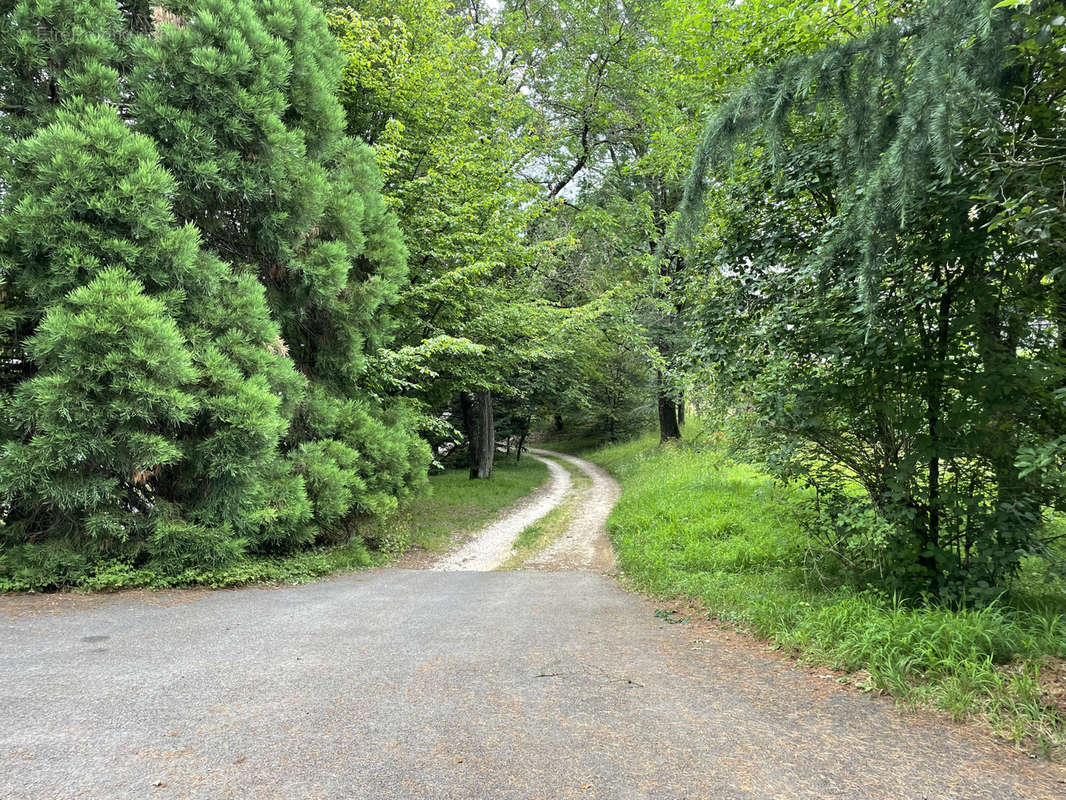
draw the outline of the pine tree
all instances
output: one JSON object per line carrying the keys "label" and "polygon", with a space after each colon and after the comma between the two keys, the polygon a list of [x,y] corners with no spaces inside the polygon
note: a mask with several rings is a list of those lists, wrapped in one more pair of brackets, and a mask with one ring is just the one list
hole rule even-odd
{"label": "pine tree", "polygon": [[321,14],[304,0],[264,4],[240,0],[210,0],[171,6],[171,18],[137,43],[130,79],[133,125],[157,141],[165,165],[177,177],[176,207],[181,218],[203,230],[205,244],[221,256],[259,275],[288,353],[312,387],[286,440],[295,470],[306,482],[316,509],[331,509],[315,518],[319,526],[333,531],[360,515],[386,513],[423,480],[428,454],[415,433],[413,415],[406,409],[372,396],[363,386],[367,361],[391,339],[391,310],[406,279],[406,254],[398,226],[381,193],[381,178],[369,147],[344,135],[344,114],[335,94],[341,78],[338,48]]}
{"label": "pine tree", "polygon": [[0,135],[19,138],[31,135],[50,122],[65,100],[75,97],[91,102],[116,99],[121,61],[121,42],[127,24],[119,5],[111,0],[16,0],[5,4],[0,12],[0,95],[3,99],[3,112],[0,116]]}
{"label": "pine tree", "polygon": [[[306,1],[198,0],[166,6],[100,0],[22,1],[0,15],[1,147],[8,156],[0,199],[0,457],[8,467],[0,484],[5,540],[32,561],[22,542],[67,547],[70,553],[117,553],[153,561],[168,572],[225,560],[247,550],[285,551],[348,527],[360,515],[386,512],[423,480],[427,456],[410,411],[362,388],[367,361],[390,339],[390,309],[405,278],[405,255],[399,230],[380,193],[380,178],[368,147],[343,136],[343,115],[335,96],[339,75],[337,49],[320,13]],[[195,374],[174,387],[192,399],[187,413],[143,423],[175,448],[165,460],[102,468],[118,497],[130,474],[138,474],[137,531],[124,524],[122,541],[86,538],[90,507],[70,507],[63,518],[14,476],[15,454],[51,441],[25,413],[29,388],[58,367],[35,358],[30,346],[47,316],[113,269],[122,271],[149,303],[145,308],[174,324]],[[137,350],[134,340],[111,339],[111,347]]]}
{"label": "pine tree", "polygon": [[270,523],[284,519],[289,536],[302,541],[308,536],[309,501],[291,488],[277,449],[304,383],[278,348],[279,332],[270,319],[261,287],[251,278],[236,278],[221,261],[200,249],[197,230],[176,222],[168,203],[174,181],[161,166],[151,140],[132,132],[111,107],[72,102],[57,111],[52,124],[14,145],[0,231],[5,297],[4,331],[12,357],[3,364],[3,384],[12,393],[5,414],[8,437],[0,458],[0,484],[10,505],[3,528],[7,540],[59,541],[78,550],[140,558],[149,556],[165,522],[172,551],[180,550],[180,535],[192,534],[201,553],[215,552],[212,562],[236,555]]}
{"label": "pine tree", "polygon": [[7,410],[12,425],[24,435],[6,446],[0,465],[0,476],[13,509],[4,533],[19,529],[32,536],[46,529],[53,536],[86,540],[107,553],[147,539],[162,507],[152,487],[157,472],[183,460],[178,434],[199,410],[191,387],[198,377],[185,341],[162,301],[145,295],[144,287],[123,268],[102,269],[88,284],[72,291],[63,302],[52,305],[24,350],[37,369],[35,376],[19,384]]}

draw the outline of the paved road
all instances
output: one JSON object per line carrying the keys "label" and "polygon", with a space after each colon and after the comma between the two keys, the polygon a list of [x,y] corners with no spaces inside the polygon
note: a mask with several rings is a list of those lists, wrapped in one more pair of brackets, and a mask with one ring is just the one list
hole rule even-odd
{"label": "paved road", "polygon": [[1066,798],[1066,771],[990,744],[978,733],[897,712],[889,702],[842,689],[736,637],[705,627],[668,624],[654,615],[655,606],[594,571],[446,572],[390,569],[287,588],[84,597],[0,598],[0,799],[47,798],[531,798],[670,799],[792,798],[990,800]]}

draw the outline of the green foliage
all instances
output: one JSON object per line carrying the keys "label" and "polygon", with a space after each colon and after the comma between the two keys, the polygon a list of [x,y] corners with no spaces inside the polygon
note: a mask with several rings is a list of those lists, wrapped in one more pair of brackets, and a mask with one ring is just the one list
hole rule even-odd
{"label": "green foliage", "polygon": [[676,218],[684,180],[707,103],[720,101],[744,73],[798,51],[806,51],[851,29],[859,30],[900,4],[887,2],[830,5],[813,0],[731,3],[708,0],[591,4],[582,0],[553,0],[532,6],[522,2],[503,3],[492,37],[520,70],[524,89],[540,112],[546,146],[538,158],[536,173],[550,202],[531,228],[537,244],[534,291],[554,304],[599,310],[587,327],[580,352],[583,371],[579,390],[552,401],[567,419],[598,423],[611,435],[643,425],[658,403],[664,414],[664,436],[677,404],[692,387],[691,329],[686,323],[691,301],[685,282],[691,267],[666,237]]}
{"label": "green foliage", "polygon": [[18,138],[32,135],[42,126],[49,124],[59,110],[61,101],[76,97],[88,102],[97,103],[114,98],[118,88],[122,37],[128,20],[124,19],[122,7],[110,0],[18,0],[5,4],[0,16],[0,91],[3,97],[4,112],[0,119],[0,136]]}
{"label": "green foliage", "polygon": [[226,535],[225,531],[185,522],[161,519],[156,523],[147,543],[147,548],[150,555],[149,568],[164,574],[179,574],[188,570],[211,570],[225,567],[237,561],[243,551],[243,542]]}
{"label": "green foliage", "polygon": [[29,519],[7,522],[5,533],[12,533],[13,526],[32,525],[33,515],[43,513],[59,537],[85,537],[104,552],[142,538],[151,527],[158,504],[140,488],[147,473],[180,462],[183,452],[174,437],[197,411],[195,398],[185,389],[197,377],[177,326],[167,317],[162,303],[144,295],[143,288],[121,269],[104,270],[92,282],[71,292],[64,304],[52,306],[24,348],[37,373],[17,386],[7,410],[12,427],[24,434],[21,441],[8,442],[0,466],[7,501],[23,509]]}
{"label": "green foliage", "polygon": [[0,466],[7,504],[3,534],[7,544],[40,540],[43,532],[70,547],[103,554],[123,552],[140,557],[158,519],[184,516],[192,524],[217,528],[219,537],[255,532],[269,514],[274,454],[287,425],[279,396],[297,394],[303,386],[288,360],[265,349],[277,336],[257,283],[233,277],[222,263],[200,249],[196,230],[176,223],[167,200],[174,186],[147,138],[131,132],[111,108],[74,103],[54,114],[55,122],[12,146],[11,184],[0,220],[5,295],[5,360],[2,384],[10,392],[4,405],[6,435]]}
{"label": "green foliage", "polygon": [[[1059,577],[1050,592],[1035,577],[1043,566],[1027,565],[1027,580],[993,606],[965,609],[907,604],[889,595],[857,591],[846,584],[835,560],[810,533],[809,492],[775,482],[767,473],[730,459],[720,446],[704,440],[657,447],[657,437],[647,437],[586,454],[618,476],[624,491],[607,525],[625,575],[638,587],[660,596],[697,598],[710,615],[771,640],[801,657],[855,674],[853,680],[913,703],[945,709],[958,718],[982,717],[1003,735],[1050,750],[1066,744],[1066,722],[1045,693],[1039,677],[1046,658],[1066,655],[1064,584]],[[1053,557],[1066,562],[1066,553],[1059,551]]]}
{"label": "green foliage", "polygon": [[237,563],[244,553],[283,553],[338,534],[362,516],[388,513],[424,481],[428,457],[406,403],[366,389],[366,365],[391,341],[391,311],[405,282],[405,250],[370,148],[344,136],[344,112],[337,98],[342,61],[322,14],[305,1],[195,0],[150,8],[112,2],[18,3],[0,15],[0,47],[9,58],[0,69],[5,160],[0,208],[0,384],[0,537],[21,563],[53,563],[64,573],[116,554],[163,576]]}
{"label": "green foliage", "polygon": [[[998,220],[1028,188],[1005,181],[1001,165],[1030,135],[1015,106],[1045,79],[1022,49],[1027,27],[1020,16],[957,0],[935,0],[860,34],[761,70],[710,115],[687,187],[688,228],[698,230],[693,249],[712,277],[692,287],[700,329],[694,354],[714,379],[718,397],[725,407],[750,413],[763,431],[763,455],[779,474],[814,484],[833,518],[842,549],[866,548],[871,529],[879,531],[881,586],[911,597],[927,594],[960,602],[992,599],[1008,586],[1025,555],[1042,551],[1042,514],[1065,500],[1053,481],[1015,466],[1065,423],[1055,392],[1064,375],[1053,272],[1058,258],[1017,236]],[[698,200],[709,194],[708,214],[698,214]],[[856,483],[866,490],[865,502],[851,495]]]}
{"label": "green foliage", "polygon": [[[246,556],[229,561],[223,566],[213,566],[210,559],[214,550],[208,545],[206,551],[196,549],[205,545],[204,541],[190,542],[189,538],[199,538],[199,534],[187,531],[170,543],[179,545],[174,562],[155,562],[136,567],[124,559],[87,563],[83,557],[69,550],[55,552],[32,548],[32,556],[17,549],[0,554],[0,591],[46,591],[58,588],[91,591],[116,591],[141,588],[158,589],[197,586],[216,588],[275,583],[301,583],[335,573],[363,569],[381,564],[381,556],[370,552],[361,540],[354,540],[342,546],[309,550],[286,556]],[[193,555],[207,556],[208,562],[184,568],[179,565],[192,559],[186,548],[191,546]]]}
{"label": "green foliage", "polygon": [[[631,336],[616,344],[608,338],[630,321],[621,301],[608,321],[610,297],[596,306],[597,292],[561,285],[577,276],[557,273],[554,252],[565,234],[537,228],[554,205],[543,203],[548,187],[528,177],[559,149],[544,112],[525,87],[532,72],[525,63],[530,30],[510,25],[505,16],[474,8],[463,14],[441,0],[382,3],[371,0],[336,9],[329,19],[347,59],[342,93],[350,131],[371,142],[385,177],[385,187],[402,222],[410,252],[412,288],[401,298],[400,333],[411,360],[383,360],[375,364],[422,402],[427,412],[440,414],[454,405],[458,392],[493,391],[499,431],[525,429],[536,420],[563,409],[569,417],[594,413],[612,423],[628,415],[626,378],[636,373],[641,354],[630,352]],[[455,433],[437,426],[441,439],[454,441]],[[406,365],[408,374],[393,373]]]}
{"label": "green foliage", "polygon": [[235,547],[234,540],[209,529],[168,520],[158,525],[148,545],[153,558],[143,565],[128,557],[99,560],[51,541],[7,547],[0,552],[0,592],[66,589],[93,591],[190,586],[224,587],[261,583],[300,583],[331,574],[377,566],[410,549],[438,552],[451,545],[457,535],[472,533],[547,479],[547,469],[541,462],[527,458],[518,463],[508,461],[498,465],[493,481],[468,481],[465,471],[450,470],[430,478],[428,491],[409,501],[399,511],[386,517],[364,518],[348,532],[352,538],[342,543],[282,556],[227,552]]}
{"label": "green foliage", "polygon": [[[19,561],[81,574],[104,556],[168,575],[347,539],[418,493],[430,457],[419,430],[450,451],[457,439],[456,396],[493,398],[499,433],[518,436],[560,413],[567,424],[616,436],[641,427],[657,407],[664,436],[673,436],[679,400],[711,407],[733,430],[733,446],[813,491],[810,528],[852,583],[967,604],[996,597],[1049,545],[1047,517],[1066,508],[1065,285],[1059,264],[1066,236],[1061,1],[888,0],[827,4],[818,0],[675,0],[606,5],[580,0],[455,6],[444,0],[363,0],[322,13],[305,0],[177,0],[156,6],[112,0],[12,0],[0,18],[0,539]],[[750,568],[785,552],[767,534],[734,546],[727,536],[690,548],[690,564]]]}
{"label": "green foliage", "polygon": [[[406,252],[395,218],[385,205],[379,171],[369,147],[344,135],[344,111],[338,98],[343,61],[322,14],[301,0],[261,7],[258,3],[216,0],[175,7],[176,22],[157,26],[155,35],[138,40],[130,81],[135,97],[133,113],[137,128],[158,140],[163,161],[179,181],[175,204],[181,219],[196,224],[210,247],[236,263],[254,270],[266,288],[269,307],[281,330],[272,347],[292,359],[312,385],[284,442],[296,475],[309,483],[315,529],[330,536],[360,515],[386,513],[423,481],[428,457],[414,430],[415,420],[395,397],[375,397],[365,390],[367,363],[391,340],[391,312],[406,278]],[[285,546],[284,540],[272,535],[272,547]]]}

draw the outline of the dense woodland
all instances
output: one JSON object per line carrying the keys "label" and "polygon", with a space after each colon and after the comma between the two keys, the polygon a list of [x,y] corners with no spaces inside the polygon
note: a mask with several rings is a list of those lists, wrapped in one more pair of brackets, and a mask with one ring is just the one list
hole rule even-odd
{"label": "dense woodland", "polygon": [[0,573],[43,588],[72,585],[104,563],[146,564],[165,575],[345,541],[419,492],[428,470],[461,462],[473,478],[490,479],[498,442],[522,443],[532,430],[593,431],[613,441],[655,424],[664,443],[692,424],[775,476],[811,488],[810,527],[856,583],[906,597],[962,603],[992,599],[1009,586],[1025,556],[1049,552],[1066,499],[1066,3],[1036,0],[514,0],[373,0],[316,7],[308,0],[3,0],[0,40]]}

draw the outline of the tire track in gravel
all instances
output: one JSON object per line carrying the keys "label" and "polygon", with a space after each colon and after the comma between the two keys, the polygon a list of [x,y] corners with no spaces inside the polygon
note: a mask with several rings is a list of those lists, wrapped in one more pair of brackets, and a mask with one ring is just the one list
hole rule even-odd
{"label": "tire track in gravel", "polygon": [[[547,465],[550,473],[549,483],[529,495],[508,513],[483,529],[457,551],[446,555],[433,564],[431,569],[438,571],[487,571],[499,568],[512,555],[515,539],[527,528],[561,505],[576,492],[575,512],[565,531],[541,551],[529,558],[522,567],[545,571],[579,570],[606,571],[614,566],[614,553],[606,534],[606,520],[620,493],[619,485],[605,470],[583,459],[549,450],[530,448],[527,453]],[[558,461],[565,461],[580,470],[592,480],[591,486],[575,490],[569,473]]]}
{"label": "tire track in gravel", "polygon": [[510,556],[515,540],[524,529],[542,518],[563,501],[572,484],[570,473],[557,462],[539,455],[530,455],[546,465],[549,470],[549,480],[547,484],[529,494],[506,514],[477,533],[474,537],[455,552],[447,554],[429,568],[435,571],[489,571],[497,568]]}
{"label": "tire track in gravel", "polygon": [[538,449],[530,452],[564,460],[581,470],[593,483],[582,491],[576,505],[576,511],[566,530],[544,549],[526,561],[523,567],[549,571],[576,570],[609,571],[615,566],[615,555],[606,531],[606,521],[620,495],[620,485],[604,469],[583,459],[574,456]]}

